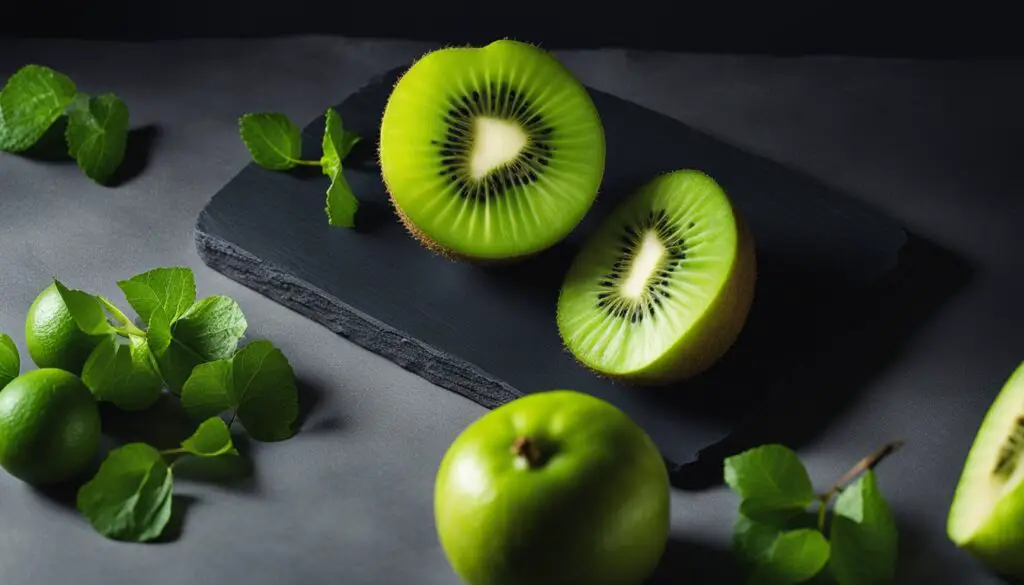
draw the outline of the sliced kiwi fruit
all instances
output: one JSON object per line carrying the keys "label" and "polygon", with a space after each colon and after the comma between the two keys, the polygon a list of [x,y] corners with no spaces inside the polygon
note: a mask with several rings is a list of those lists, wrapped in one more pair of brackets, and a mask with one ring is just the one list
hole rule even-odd
{"label": "sliced kiwi fruit", "polygon": [[947,526],[948,537],[959,547],[969,551],[997,572],[1024,579],[1024,363],[1021,363],[1005,383],[984,418],[967,457],[949,512]]}
{"label": "sliced kiwi fruit", "polygon": [[732,346],[747,320],[755,288],[756,259],[752,234],[728,195],[716,181],[699,170],[685,169],[661,174],[642,185],[604,219],[574,259],[568,271],[558,299],[557,322],[563,342],[583,365],[603,376],[647,384],[660,384],[688,378],[706,370]]}
{"label": "sliced kiwi fruit", "polygon": [[524,42],[500,40],[482,47],[452,47],[435,50],[420,58],[400,77],[388,99],[381,123],[379,150],[381,172],[393,205],[409,232],[431,250],[453,258],[483,261],[503,261],[531,256],[564,239],[590,209],[603,178],[605,159],[605,136],[600,118],[589,94],[573,74],[550,53]]}

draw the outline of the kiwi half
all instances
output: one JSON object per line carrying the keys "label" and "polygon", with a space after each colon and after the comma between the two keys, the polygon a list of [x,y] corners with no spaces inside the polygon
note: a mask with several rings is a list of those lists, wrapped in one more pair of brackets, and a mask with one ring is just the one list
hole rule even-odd
{"label": "kiwi half", "polygon": [[995,570],[1004,574],[1024,578],[1024,363],[1021,363],[1005,383],[984,418],[966,460],[949,512],[947,530],[950,539],[959,547],[969,551]]}
{"label": "kiwi half", "polygon": [[455,47],[436,50],[418,59],[401,77],[390,94],[382,119],[379,148],[382,176],[396,211],[410,233],[431,250],[455,258],[488,261],[513,259],[532,255],[564,239],[582,219],[595,199],[604,173],[605,139],[600,117],[586,89],[553,55],[530,44],[502,39],[482,47]]}
{"label": "kiwi half", "polygon": [[627,379],[642,383],[665,383],[699,374],[720,358],[734,342],[746,322],[754,293],[756,264],[753,237],[721,185],[701,171],[686,169],[661,174],[637,189],[604,220],[577,255],[567,273],[558,299],[557,322],[565,346],[588,368],[607,377]]}

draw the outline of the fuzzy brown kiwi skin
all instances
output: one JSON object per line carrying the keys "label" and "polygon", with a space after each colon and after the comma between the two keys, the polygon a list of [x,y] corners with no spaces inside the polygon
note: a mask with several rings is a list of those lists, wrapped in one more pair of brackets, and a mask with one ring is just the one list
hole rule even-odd
{"label": "fuzzy brown kiwi skin", "polygon": [[[538,250],[524,254],[499,258],[489,258],[467,255],[448,248],[433,240],[408,218],[396,201],[391,188],[381,170],[381,179],[387,191],[390,203],[396,215],[408,233],[430,252],[449,261],[467,263],[482,266],[499,266],[515,264],[531,259],[543,253],[545,249]],[[419,60],[440,50],[454,48],[474,48],[473,44],[457,45],[452,44],[428,51],[419,56],[401,73],[395,81],[384,109],[390,104],[391,98],[397,85]],[[378,168],[382,168],[380,142],[378,139],[377,148]],[[541,48],[540,44],[530,43],[537,48]],[[503,37],[503,40],[513,40],[509,37]],[[597,193],[595,197],[595,204],[597,198],[601,193]]]}
{"label": "fuzzy brown kiwi skin", "polygon": [[[719,295],[706,314],[716,313],[716,318],[697,325],[706,331],[711,331],[710,342],[702,345],[699,354],[687,353],[677,358],[669,367],[665,367],[656,372],[621,374],[599,371],[576,358],[577,363],[597,377],[619,384],[654,388],[667,386],[696,376],[707,370],[725,355],[738,338],[748,318],[756,287],[757,267],[755,240],[746,220],[734,207],[733,212],[737,230],[737,256],[725,288]],[[571,350],[563,344],[563,349],[572,355]]]}

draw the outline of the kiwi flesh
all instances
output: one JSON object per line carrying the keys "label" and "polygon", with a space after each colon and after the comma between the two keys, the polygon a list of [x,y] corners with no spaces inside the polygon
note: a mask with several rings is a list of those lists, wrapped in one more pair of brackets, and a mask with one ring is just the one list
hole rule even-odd
{"label": "kiwi flesh", "polygon": [[501,39],[481,47],[446,47],[425,54],[400,76],[388,99],[381,123],[379,147],[381,174],[396,213],[409,232],[429,249],[447,257],[485,262],[504,261],[532,256],[565,238],[583,218],[596,198],[603,177],[605,160],[605,138],[600,116],[586,88],[552,54],[531,44]]}
{"label": "kiwi flesh", "polygon": [[604,219],[574,259],[566,275],[557,304],[557,322],[564,345],[587,368],[603,376],[643,384],[663,384],[692,377],[711,367],[732,346],[745,324],[753,299],[756,276],[756,259],[753,235],[721,185],[701,170],[683,169],[664,173],[642,185]]}
{"label": "kiwi flesh", "polygon": [[968,551],[999,573],[1024,579],[1024,364],[1022,362],[1005,382],[984,418],[967,456],[962,473],[954,494],[947,521],[948,537],[959,547]]}

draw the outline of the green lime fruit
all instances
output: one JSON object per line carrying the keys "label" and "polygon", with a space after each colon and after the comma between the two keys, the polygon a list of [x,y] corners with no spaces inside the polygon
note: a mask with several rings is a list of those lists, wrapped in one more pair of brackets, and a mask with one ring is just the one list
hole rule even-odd
{"label": "green lime fruit", "polygon": [[58,483],[72,478],[85,470],[99,450],[101,431],[99,410],[94,397],[78,377],[64,370],[45,368],[25,373],[16,378],[0,391],[0,466],[13,476],[27,483],[38,485]]}
{"label": "green lime fruit", "polygon": [[966,550],[998,572],[1024,579],[1024,363],[1021,363],[1005,383],[985,416],[969,452],[949,512],[947,528],[949,538],[959,547]]}
{"label": "green lime fruit", "polygon": [[449,447],[437,472],[434,501],[436,529],[445,555],[457,575],[470,585],[639,585],[652,574],[664,553],[670,525],[670,485],[664,460],[649,436],[627,414],[601,399],[571,390],[552,390],[522,397],[492,410],[466,428]]}
{"label": "green lime fruit", "polygon": [[55,284],[51,284],[38,295],[28,310],[25,323],[26,346],[31,359],[40,368],[58,368],[79,375],[91,352],[107,336],[101,335],[89,335],[80,329],[71,315]]}

